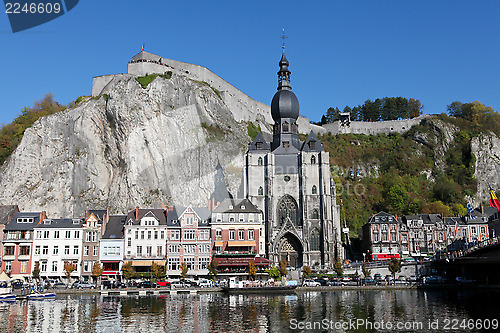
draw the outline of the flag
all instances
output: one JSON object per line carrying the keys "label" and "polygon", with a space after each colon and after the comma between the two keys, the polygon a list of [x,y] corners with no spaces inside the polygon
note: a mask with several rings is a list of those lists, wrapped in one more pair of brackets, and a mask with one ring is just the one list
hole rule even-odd
{"label": "flag", "polygon": [[472,216],[472,214],[474,211],[474,210],[469,202],[467,200],[467,211],[469,219],[474,219],[478,218],[476,216]]}
{"label": "flag", "polygon": [[500,212],[500,202],[496,196],[494,191],[492,189],[490,192],[490,206],[493,207],[497,208]]}
{"label": "flag", "polygon": [[142,51],[144,51],[145,45],[144,43],[142,46]]}
{"label": "flag", "polygon": [[459,227],[459,223],[457,219],[456,221],[454,233],[454,237],[457,238],[457,232]]}

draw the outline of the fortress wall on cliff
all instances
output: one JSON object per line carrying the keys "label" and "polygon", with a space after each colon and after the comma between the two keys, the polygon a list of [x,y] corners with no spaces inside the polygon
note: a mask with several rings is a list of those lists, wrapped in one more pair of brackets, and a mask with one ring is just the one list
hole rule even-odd
{"label": "fortress wall on cliff", "polygon": [[393,132],[404,133],[408,131],[412,126],[417,125],[426,117],[431,115],[422,115],[412,119],[400,120],[370,122],[352,121],[347,125],[342,125],[340,121],[337,121],[333,123],[323,125],[326,131],[332,133],[333,135],[338,134],[343,134],[347,133],[372,135],[383,134],[388,134]]}

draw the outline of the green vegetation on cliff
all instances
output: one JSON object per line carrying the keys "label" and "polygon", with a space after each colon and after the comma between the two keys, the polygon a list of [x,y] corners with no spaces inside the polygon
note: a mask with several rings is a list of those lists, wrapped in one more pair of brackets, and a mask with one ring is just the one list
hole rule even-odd
{"label": "green vegetation on cliff", "polygon": [[[500,115],[491,108],[485,106],[478,102],[468,103],[453,102],[448,108],[449,115],[443,114],[432,117],[404,134],[392,133],[388,135],[381,134],[377,135],[347,134],[334,135],[328,134],[319,136],[330,156],[330,161],[337,186],[338,199],[342,201],[342,217],[350,227],[352,236],[356,235],[359,228],[368,221],[370,216],[380,211],[385,211],[399,216],[408,214],[429,213],[437,213],[452,216],[462,215],[466,213],[464,206],[466,195],[473,196],[477,189],[477,181],[474,177],[475,167],[475,157],[471,150],[471,139],[487,130],[500,134]],[[443,148],[443,134],[436,130],[436,121],[443,125],[441,129],[455,134],[447,149]]]}
{"label": "green vegetation on cliff", "polygon": [[33,107],[27,107],[23,108],[22,113],[9,124],[3,125],[0,130],[0,164],[3,164],[19,144],[20,143],[26,129],[32,126],[34,122],[41,117],[50,115],[64,110],[67,107],[62,105],[53,100],[53,95],[49,93],[45,95],[43,99],[34,103]]}

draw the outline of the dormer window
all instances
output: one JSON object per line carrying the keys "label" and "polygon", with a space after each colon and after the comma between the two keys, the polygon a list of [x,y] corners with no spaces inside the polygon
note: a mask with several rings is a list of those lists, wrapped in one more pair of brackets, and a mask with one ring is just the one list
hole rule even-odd
{"label": "dormer window", "polygon": [[34,221],[34,219],[32,218],[18,218],[17,221],[17,223],[33,223]]}
{"label": "dormer window", "polygon": [[245,209],[245,205],[241,205],[241,209],[244,210]]}
{"label": "dormer window", "polygon": [[284,133],[289,132],[289,123],[285,121],[282,125],[282,129]]}
{"label": "dormer window", "polygon": [[49,219],[45,220],[44,221],[45,226],[46,225],[50,225],[51,224],[51,220],[47,220]]}
{"label": "dormer window", "polygon": [[314,150],[316,149],[316,141],[312,141],[314,140],[310,141],[309,140],[308,146],[309,144],[309,149]]}
{"label": "dormer window", "polygon": [[233,209],[233,205],[229,205],[229,209]]}
{"label": "dormer window", "polygon": [[256,142],[256,148],[258,149],[262,149],[263,145],[263,142]]}

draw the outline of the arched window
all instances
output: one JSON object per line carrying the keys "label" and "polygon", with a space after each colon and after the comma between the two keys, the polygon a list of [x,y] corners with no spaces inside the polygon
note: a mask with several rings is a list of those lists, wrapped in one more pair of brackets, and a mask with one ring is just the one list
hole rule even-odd
{"label": "arched window", "polygon": [[261,185],[258,190],[258,195],[263,195],[263,188]]}
{"label": "arched window", "polygon": [[282,125],[282,129],[284,133],[287,132],[289,132],[289,123],[285,121]]}
{"label": "arched window", "polygon": [[316,164],[316,158],[317,157],[313,156],[311,158],[311,164]]}
{"label": "arched window", "polygon": [[312,219],[319,219],[319,214],[317,209],[314,209],[312,213]]}
{"label": "arched window", "polygon": [[286,195],[281,198],[278,204],[278,220],[280,226],[284,224],[287,218],[290,218],[291,222],[295,225],[299,225],[298,206],[294,199],[290,195]]}
{"label": "arched window", "polygon": [[311,233],[310,238],[310,250],[313,251],[320,251],[320,234],[318,229],[316,228],[314,228]]}
{"label": "arched window", "polygon": [[258,160],[258,165],[261,166],[263,165],[263,161],[262,157],[259,157]]}
{"label": "arched window", "polygon": [[316,185],[313,185],[312,190],[312,194],[317,194],[317,189]]}

